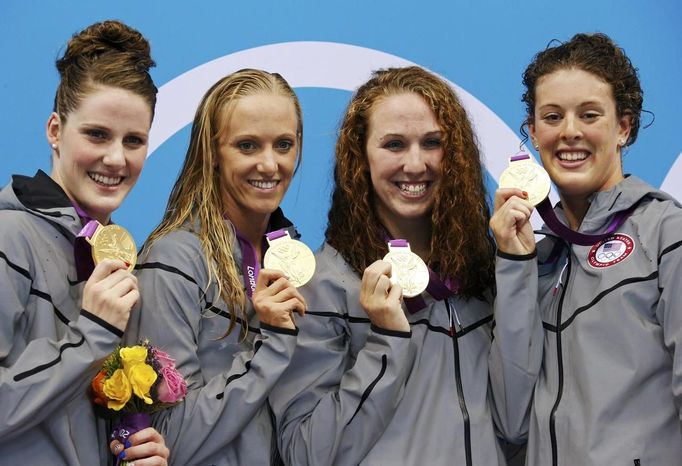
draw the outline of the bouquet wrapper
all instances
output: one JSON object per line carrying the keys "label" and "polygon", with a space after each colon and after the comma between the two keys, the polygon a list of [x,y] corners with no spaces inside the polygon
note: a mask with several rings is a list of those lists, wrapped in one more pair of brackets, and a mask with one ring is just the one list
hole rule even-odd
{"label": "bouquet wrapper", "polygon": [[[124,444],[129,437],[139,431],[151,426],[151,419],[149,413],[138,412],[136,413],[128,413],[124,414],[119,424],[114,429],[111,434],[110,439],[111,441],[116,440]],[[119,466],[121,464],[121,460],[117,459],[116,465]],[[127,464],[124,460],[122,464]]]}

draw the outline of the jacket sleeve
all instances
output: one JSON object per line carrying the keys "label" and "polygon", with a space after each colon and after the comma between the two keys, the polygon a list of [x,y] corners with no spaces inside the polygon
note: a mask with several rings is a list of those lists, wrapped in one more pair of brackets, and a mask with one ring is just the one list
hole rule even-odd
{"label": "jacket sleeve", "polygon": [[[343,311],[346,305],[341,298],[345,292],[316,277],[305,289],[309,312],[297,321],[300,333],[294,358],[270,396],[270,403],[276,418],[280,451],[285,464],[300,466],[305,465],[358,465],[380,437],[391,420],[402,396],[414,353],[411,343],[411,332],[394,332],[371,326],[363,346],[354,356],[351,350],[348,320],[359,321]],[[350,296],[348,305],[358,306],[356,294]],[[370,326],[368,319],[360,319],[359,325]]]}
{"label": "jacket sleeve", "polygon": [[141,308],[136,309],[137,326],[129,327],[126,338],[131,344],[141,338],[149,338],[151,344],[169,353],[176,361],[176,367],[188,382],[188,394],[181,403],[154,416],[153,424],[164,436],[174,464],[205,464],[205,459],[228,447],[267,402],[267,395],[289,363],[295,347],[297,331],[279,328],[261,324],[260,334],[256,337],[253,349],[238,351],[233,360],[225,362],[226,370],[209,380],[203,380],[198,341],[204,308],[210,306],[202,288],[208,283],[205,260],[197,241],[173,241],[162,239],[154,245],[137,275],[141,297]]}
{"label": "jacket sleeve", "polygon": [[511,443],[521,443],[526,440],[529,426],[529,417],[535,385],[542,363],[544,338],[541,317],[538,306],[538,273],[535,253],[524,256],[517,256],[499,253],[496,262],[496,278],[497,294],[495,299],[494,312],[495,325],[489,360],[489,369],[492,392],[492,412],[494,421],[502,436]]}
{"label": "jacket sleeve", "polygon": [[[90,313],[82,310],[77,320],[65,324],[57,321],[48,289],[38,289],[33,286],[40,286],[27,258],[10,252],[29,251],[27,244],[21,245],[15,242],[14,246],[0,250],[0,403],[0,437],[6,439],[19,435],[41,423],[75,399],[86,396],[87,388],[104,358],[113,350],[120,339],[122,332]],[[37,333],[44,332],[53,335],[55,325],[67,325],[62,338],[33,337]]]}
{"label": "jacket sleeve", "polygon": [[656,315],[663,329],[663,343],[672,357],[672,392],[675,400],[681,427],[682,427],[682,286],[680,286],[680,277],[682,277],[682,240],[679,235],[682,230],[682,217],[678,208],[674,208],[675,214],[664,213],[662,222],[659,228],[660,238],[660,249],[658,253],[658,264],[660,297],[655,309]]}

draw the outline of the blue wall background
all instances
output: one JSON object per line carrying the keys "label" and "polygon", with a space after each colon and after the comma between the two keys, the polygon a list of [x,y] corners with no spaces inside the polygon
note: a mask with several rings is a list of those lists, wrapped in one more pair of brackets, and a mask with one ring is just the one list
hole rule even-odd
{"label": "blue wall background", "polygon": [[[33,174],[38,167],[49,172],[49,149],[43,132],[58,82],[54,62],[70,35],[92,22],[109,18],[120,19],[141,30],[150,41],[157,66],[152,73],[169,106],[194,107],[191,97],[186,103],[170,92],[176,83],[199,76],[203,65],[238,60],[263,46],[284,47],[289,53],[272,54],[272,67],[265,63],[261,66],[281,73],[297,83],[305,118],[304,163],[283,203],[286,212],[302,230],[306,242],[315,249],[322,241],[330,188],[329,183],[336,129],[351,92],[333,83],[338,72],[332,64],[338,57],[330,52],[326,60],[298,55],[300,41],[324,42],[320,50],[333,50],[335,42],[352,52],[346,59],[354,60],[354,50],[419,64],[442,75],[471,96],[480,108],[497,118],[504,128],[481,125],[479,133],[488,167],[498,165],[518,149],[518,128],[523,118],[521,75],[532,56],[554,38],[565,40],[577,32],[603,31],[616,40],[639,68],[645,92],[645,108],[655,114],[655,123],[640,132],[639,140],[624,157],[625,170],[682,198],[682,162],[675,164],[681,153],[679,111],[682,107],[682,3],[677,0],[646,2],[630,0],[612,1],[574,0],[570,2],[520,1],[334,1],[321,2],[288,0],[171,2],[167,0],[69,1],[5,0],[0,3],[0,105],[0,184],[7,184],[12,173]],[[181,124],[168,138],[155,137],[159,147],[151,152],[140,181],[114,218],[132,231],[139,245],[159,220],[187,147],[189,127]],[[368,62],[362,62],[354,79],[359,83],[366,78]],[[191,119],[180,110],[168,111],[167,116]],[[301,77],[291,78],[293,73],[315,75],[310,83]],[[496,169],[491,169],[491,188],[495,188]],[[154,131],[159,123],[163,110],[158,107]],[[192,92],[202,94],[204,89],[199,82]],[[645,124],[653,118],[644,115]]]}

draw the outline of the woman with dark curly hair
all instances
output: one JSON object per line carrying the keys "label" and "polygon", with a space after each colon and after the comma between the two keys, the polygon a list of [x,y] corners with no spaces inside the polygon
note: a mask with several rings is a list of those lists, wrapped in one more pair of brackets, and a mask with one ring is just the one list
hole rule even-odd
{"label": "woman with dark curly hair", "polygon": [[[457,96],[444,81],[417,66],[379,71],[355,93],[345,114],[336,147],[335,185],[324,246],[317,252],[317,271],[311,283],[302,290],[309,308],[305,318],[297,320],[301,331],[294,359],[270,397],[277,420],[281,453],[285,463],[293,465],[424,464],[505,464],[497,444],[488,397],[487,361],[491,335],[494,245],[488,230],[489,213],[479,152],[471,124]],[[425,292],[408,291],[409,283],[397,283],[398,267],[380,259],[388,253],[408,246],[426,265],[428,287]]]}
{"label": "woman with dark curly hair", "polygon": [[622,49],[604,34],[577,34],[570,40],[538,53],[524,74],[529,135],[559,193],[561,203],[553,208],[538,207],[547,225],[540,232],[547,236],[536,245],[529,219],[533,207],[527,200],[527,193],[511,188],[497,190],[491,227],[498,242],[495,340],[491,354],[491,374],[497,398],[507,400],[511,422],[505,429],[510,438],[528,441],[528,465],[680,464],[682,457],[682,321],[680,277],[682,273],[682,212],[676,200],[622,170],[623,149],[636,141],[644,98],[636,70]]}

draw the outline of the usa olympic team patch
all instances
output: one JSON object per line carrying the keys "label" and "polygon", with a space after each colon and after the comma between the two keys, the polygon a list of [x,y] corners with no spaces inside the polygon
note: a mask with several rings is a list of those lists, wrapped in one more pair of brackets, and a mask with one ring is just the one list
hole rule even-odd
{"label": "usa olympic team patch", "polygon": [[634,249],[634,242],[632,238],[624,234],[614,234],[600,241],[592,247],[588,255],[588,261],[590,265],[595,268],[602,268],[611,266],[621,262],[627,258],[631,254]]}

